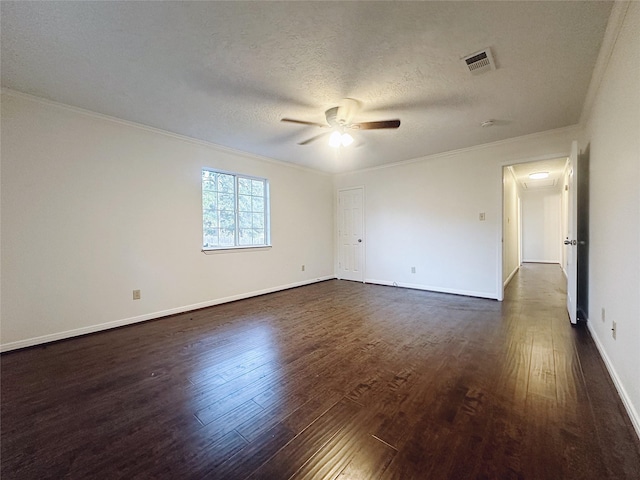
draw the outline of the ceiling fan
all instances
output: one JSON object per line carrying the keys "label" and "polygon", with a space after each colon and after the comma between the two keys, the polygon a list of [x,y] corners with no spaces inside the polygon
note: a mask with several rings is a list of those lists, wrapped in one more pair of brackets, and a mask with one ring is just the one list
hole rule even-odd
{"label": "ceiling fan", "polygon": [[326,124],[288,118],[282,118],[281,121],[286,122],[332,129],[332,131],[317,135],[299,143],[299,145],[306,145],[327,135],[330,135],[330,145],[336,147],[341,146],[347,146],[353,142],[353,139],[346,130],[398,129],[401,123],[399,119],[356,123],[352,122],[353,117],[359,108],[361,104],[356,100],[348,98],[342,101],[342,105],[330,108],[325,111]]}

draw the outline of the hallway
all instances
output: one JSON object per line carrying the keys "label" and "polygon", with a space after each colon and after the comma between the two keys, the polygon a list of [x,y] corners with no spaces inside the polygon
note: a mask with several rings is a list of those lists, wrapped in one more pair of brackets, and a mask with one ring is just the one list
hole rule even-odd
{"label": "hallway", "polygon": [[[565,463],[575,473],[561,478],[598,478],[607,472],[608,478],[640,478],[639,441],[585,324],[570,326],[566,305],[566,280],[559,265],[524,263],[505,291],[504,307],[513,329],[510,339],[511,343],[519,343],[524,350],[524,359],[529,358],[529,374],[525,397],[522,401],[525,415],[539,443],[540,458],[548,458],[545,474],[537,478],[553,478],[552,471]],[[602,469],[602,474],[595,474],[594,464]]]}

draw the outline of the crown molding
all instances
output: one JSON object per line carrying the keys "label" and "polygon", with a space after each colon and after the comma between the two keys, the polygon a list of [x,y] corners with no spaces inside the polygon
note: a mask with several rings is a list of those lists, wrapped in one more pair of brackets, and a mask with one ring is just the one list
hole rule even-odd
{"label": "crown molding", "polygon": [[589,117],[602,81],[606,72],[613,52],[615,47],[631,1],[616,1],[613,6],[607,25],[603,39],[587,92],[580,117],[579,125],[584,126]]}
{"label": "crown molding", "polygon": [[[469,153],[516,143],[521,141],[534,139],[554,134],[561,134],[565,132],[577,132],[581,126],[576,124],[559,128],[520,136],[483,144],[448,151],[407,160],[361,169],[338,173],[335,174],[336,177],[362,173],[418,163],[433,160],[445,158],[461,154]],[[508,162],[509,165],[533,160],[521,160],[515,159]],[[566,156],[560,153],[554,153],[551,158],[557,158]],[[540,159],[548,159],[546,155]]]}
{"label": "crown molding", "polygon": [[0,92],[3,95],[24,99],[28,101],[58,108],[79,114],[106,121],[138,129],[176,139],[183,142],[205,147],[213,149],[220,152],[243,157],[250,160],[255,160],[298,170],[330,177],[332,174],[327,172],[255,154],[198,139],[138,123],[99,113],[89,110],[55,101],[34,95],[3,87]]}

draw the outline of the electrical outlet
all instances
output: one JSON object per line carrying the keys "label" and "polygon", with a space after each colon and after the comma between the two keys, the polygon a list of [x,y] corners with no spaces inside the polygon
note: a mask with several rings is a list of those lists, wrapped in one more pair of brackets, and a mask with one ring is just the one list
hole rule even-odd
{"label": "electrical outlet", "polygon": [[411,273],[414,274],[416,273],[416,267],[414,266],[412,267],[411,268]]}
{"label": "electrical outlet", "polygon": [[141,299],[141,291],[139,290],[133,290],[133,300],[137,300]]}
{"label": "electrical outlet", "polygon": [[617,331],[617,324],[614,320],[612,323],[612,327],[611,332],[612,330],[612,336],[614,340],[616,339]]}
{"label": "electrical outlet", "polygon": [[301,271],[305,271],[305,265],[302,265],[301,267]]}
{"label": "electrical outlet", "polygon": [[485,214],[486,213],[482,212],[480,213],[479,214],[479,220],[481,221],[485,221]]}
{"label": "electrical outlet", "polygon": [[601,312],[601,318],[602,322],[605,322],[605,309],[606,308],[602,307]]}

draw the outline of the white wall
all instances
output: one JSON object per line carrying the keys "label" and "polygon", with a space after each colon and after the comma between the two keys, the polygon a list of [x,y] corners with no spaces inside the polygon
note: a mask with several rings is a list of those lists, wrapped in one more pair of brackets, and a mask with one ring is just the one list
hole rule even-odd
{"label": "white wall", "polygon": [[505,167],[503,173],[503,265],[502,280],[505,286],[517,271],[520,265],[519,250],[520,246],[519,225],[520,220],[519,209],[519,204],[518,185],[511,167]]}
{"label": "white wall", "polygon": [[[128,323],[333,276],[333,188],[330,176],[246,155],[5,91],[2,96],[2,279],[1,344],[5,350]],[[201,251],[201,167],[209,167],[269,178],[271,190],[272,249],[204,255]],[[142,300],[132,301],[132,289],[141,289]]]}
{"label": "white wall", "polygon": [[561,193],[556,189],[541,188],[533,190],[524,190],[521,197],[522,207],[522,234],[523,262],[561,263]]}
{"label": "white wall", "polygon": [[[563,129],[423,158],[411,162],[335,176],[335,189],[365,185],[365,281],[375,283],[390,284],[491,298],[502,298],[503,278],[502,255],[502,167],[523,161],[555,158],[568,155],[571,141],[576,134],[575,129]],[[485,221],[479,221],[479,213],[485,213]],[[411,266],[416,266],[416,274],[411,273]]]}
{"label": "white wall", "polygon": [[[621,29],[585,125],[584,135],[579,144],[581,151],[590,145],[590,216],[589,327],[595,339],[640,435],[640,165],[640,42],[637,37],[640,30],[640,2],[630,2]],[[612,339],[612,321],[617,322],[617,340]],[[601,314],[603,307],[607,311],[603,322]]]}

